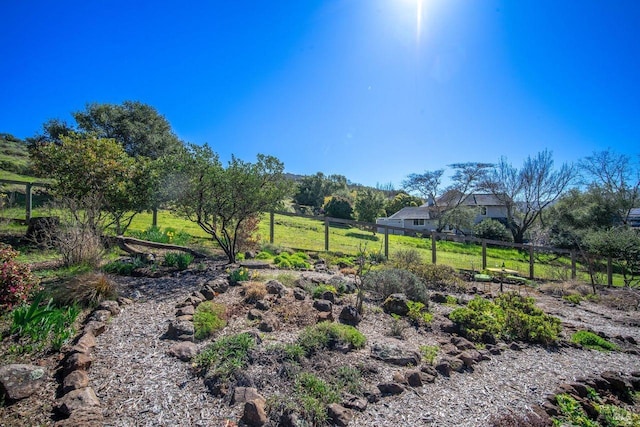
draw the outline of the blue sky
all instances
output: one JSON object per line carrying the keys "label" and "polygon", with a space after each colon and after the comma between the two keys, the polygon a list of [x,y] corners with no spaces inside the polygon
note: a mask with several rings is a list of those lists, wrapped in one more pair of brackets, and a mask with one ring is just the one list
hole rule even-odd
{"label": "blue sky", "polygon": [[232,153],[245,160],[253,160],[258,152],[280,157],[289,173],[336,173],[366,185],[393,183],[397,187],[408,174],[443,168],[450,163],[471,161],[494,162],[504,155],[517,167],[525,157],[546,149],[552,150],[556,163],[573,162],[603,148],[634,156],[640,153],[640,2],[634,0],[494,0],[356,0],[240,2],[226,1],[34,1],[0,0],[3,34],[0,40],[0,130],[22,138],[36,134],[47,119],[59,118],[72,122],[71,112],[83,109],[87,103],[118,103],[130,99],[150,104],[166,117],[182,140],[200,144],[207,142],[226,160]]}

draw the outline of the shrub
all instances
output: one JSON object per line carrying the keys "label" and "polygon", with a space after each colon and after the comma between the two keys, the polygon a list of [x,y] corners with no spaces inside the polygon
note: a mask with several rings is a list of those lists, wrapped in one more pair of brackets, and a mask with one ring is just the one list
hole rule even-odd
{"label": "shrub", "polygon": [[421,279],[427,288],[435,290],[444,291],[462,292],[466,289],[464,281],[458,276],[453,268],[449,266],[436,264],[423,264],[415,264],[414,266],[408,270],[412,272]]}
{"label": "shrub", "polygon": [[406,316],[417,326],[421,326],[427,324],[431,322],[433,318],[433,314],[425,310],[425,304],[421,302],[408,300],[407,302],[407,306],[409,310]]}
{"label": "shrub", "polygon": [[386,269],[378,271],[372,271],[363,277],[363,288],[375,294],[376,298],[382,300],[386,299],[390,295],[396,293],[404,293],[409,299],[427,304],[428,302],[428,296],[426,288],[423,282],[414,274],[406,270],[394,269]]}
{"label": "shrub", "polygon": [[0,244],[0,313],[6,312],[15,306],[25,302],[33,292],[37,289],[39,281],[32,273],[28,265],[17,263],[15,260],[19,253],[11,248],[11,246]]}
{"label": "shrub", "polygon": [[336,387],[341,390],[344,389],[349,393],[354,395],[358,395],[362,394],[363,388],[361,381],[362,379],[362,372],[358,368],[350,366],[340,366],[334,375]]}
{"label": "shrub", "polygon": [[300,333],[297,342],[305,351],[308,356],[326,348],[332,348],[338,344],[347,344],[353,348],[359,349],[363,347],[366,341],[366,337],[354,327],[346,325],[328,322],[322,322],[315,325],[307,327]]}
{"label": "shrub", "polygon": [[184,270],[190,265],[194,258],[194,256],[188,253],[180,252],[167,252],[164,256],[164,264],[168,267],[176,267],[180,270]]}
{"label": "shrub", "polygon": [[571,336],[571,341],[584,347],[596,350],[603,351],[608,351],[617,350],[618,348],[616,345],[610,342],[596,334],[592,332],[584,330],[580,330],[575,333]]}
{"label": "shrub", "polygon": [[571,295],[567,295],[563,296],[563,299],[569,302],[574,304],[579,305],[580,303],[583,299],[581,295],[577,294],[569,294]]}
{"label": "shrub", "polygon": [[173,228],[168,227],[163,230],[156,226],[152,226],[141,232],[131,232],[132,236],[139,239],[154,242],[184,246],[188,244],[191,238],[189,234],[183,231],[177,231]]}
{"label": "shrub", "polygon": [[398,339],[403,339],[404,333],[407,327],[407,324],[401,316],[397,314],[391,314],[392,320],[387,335],[393,337],[400,338]]}
{"label": "shrub", "polygon": [[493,302],[483,298],[477,297],[470,301],[467,307],[457,308],[450,313],[449,318],[460,325],[462,331],[469,339],[490,342],[494,342],[500,338],[540,343],[546,345],[556,342],[560,331],[560,319],[547,315],[534,306],[533,298],[523,297],[515,293],[506,293],[501,295]]}
{"label": "shrub", "polygon": [[333,286],[324,284],[320,284],[320,285],[314,287],[313,290],[312,295],[314,299],[316,299],[321,298],[324,293],[326,292],[330,292],[334,294],[337,294],[337,289]]}
{"label": "shrub", "polygon": [[422,257],[419,252],[415,249],[402,249],[393,253],[390,260],[393,267],[400,269],[409,270],[416,265],[423,263]]}
{"label": "shrub", "polygon": [[229,272],[228,279],[230,283],[235,284],[242,282],[251,280],[251,275],[249,271],[246,267],[240,267],[242,268],[235,269]]}
{"label": "shrub", "polygon": [[198,354],[194,359],[195,367],[202,371],[206,371],[208,375],[217,376],[224,380],[228,380],[238,372],[247,366],[249,358],[249,351],[255,347],[255,339],[250,333],[241,333],[234,335],[226,336],[209,345]]}
{"label": "shrub", "polygon": [[146,264],[140,257],[134,257],[128,260],[118,260],[110,262],[102,267],[102,270],[107,273],[120,275],[127,276],[131,275],[133,271],[139,268],[146,266]]}
{"label": "shrub", "polygon": [[589,418],[578,401],[569,394],[563,393],[555,396],[556,401],[562,416],[560,417],[561,421],[565,421],[571,425],[585,427],[597,427],[600,425]]}
{"label": "shrub", "polygon": [[244,296],[244,301],[248,303],[254,303],[262,299],[266,296],[267,292],[265,284],[260,282],[255,282],[251,281],[246,283],[243,287],[242,291]]}
{"label": "shrub", "polygon": [[312,425],[325,425],[328,419],[326,405],[339,401],[339,393],[330,385],[312,373],[302,372],[297,377],[295,383],[295,400],[299,402],[301,411],[302,418],[312,423]]}
{"label": "shrub", "polygon": [[96,230],[84,225],[71,225],[64,228],[59,228],[54,239],[54,245],[62,257],[65,266],[85,264],[95,267],[99,265],[105,251],[101,238]]}
{"label": "shrub", "polygon": [[491,219],[485,219],[473,226],[473,232],[476,237],[483,239],[511,242],[513,241],[513,236],[509,231],[503,224],[498,221]]}
{"label": "shrub", "polygon": [[90,273],[74,277],[64,283],[52,291],[52,295],[55,301],[60,305],[67,305],[78,304],[83,307],[94,307],[104,300],[112,300],[117,298],[118,294],[116,284],[103,274]]}
{"label": "shrub", "polygon": [[301,252],[296,253],[292,255],[286,252],[282,252],[282,253],[274,258],[274,264],[278,267],[284,269],[308,269],[312,266],[307,262],[308,256]]}
{"label": "shrub", "polygon": [[197,306],[193,317],[194,329],[194,334],[195,338],[200,340],[208,337],[217,331],[225,327],[226,325],[225,315],[226,309],[225,305],[209,301],[205,301]]}
{"label": "shrub", "polygon": [[422,360],[429,364],[429,365],[433,365],[438,354],[440,349],[438,345],[423,345],[419,347],[419,349],[422,356]]}

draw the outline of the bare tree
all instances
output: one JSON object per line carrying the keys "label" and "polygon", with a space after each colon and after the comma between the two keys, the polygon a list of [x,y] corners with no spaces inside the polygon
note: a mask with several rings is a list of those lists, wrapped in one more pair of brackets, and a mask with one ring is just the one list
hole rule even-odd
{"label": "bare tree", "polygon": [[616,206],[618,216],[617,221],[627,226],[631,209],[637,207],[640,202],[640,165],[638,161],[634,162],[630,157],[622,154],[617,154],[608,149],[600,152],[596,152],[580,161],[579,166],[583,175],[584,182],[593,190],[597,190],[606,200]]}
{"label": "bare tree", "polygon": [[526,159],[521,169],[514,168],[504,157],[481,184],[481,188],[494,194],[506,207],[507,221],[507,226],[511,232],[516,243],[522,243],[527,232],[536,221],[540,219],[543,211],[553,203],[571,186],[576,176],[576,169],[571,165],[563,164],[559,169],[555,170],[551,151],[546,150]]}

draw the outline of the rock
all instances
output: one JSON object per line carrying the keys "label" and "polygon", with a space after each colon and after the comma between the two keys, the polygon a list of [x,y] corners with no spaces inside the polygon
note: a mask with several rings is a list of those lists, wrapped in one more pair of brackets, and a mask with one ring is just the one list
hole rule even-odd
{"label": "rock", "polygon": [[195,314],[195,309],[193,305],[186,305],[186,306],[179,308],[176,312],[176,317],[184,316],[187,315],[191,315],[191,316]]}
{"label": "rock", "polygon": [[408,384],[407,380],[405,376],[402,372],[395,372],[392,377],[393,382],[395,382],[401,384]]}
{"label": "rock", "polygon": [[482,360],[482,356],[478,351],[474,349],[469,349],[471,350],[466,350],[461,353],[458,357],[466,366],[470,368],[477,363]]}
{"label": "rock", "polygon": [[253,251],[247,250],[249,251],[245,251],[245,259],[250,260],[250,259],[254,259],[256,256],[256,255],[255,251]]}
{"label": "rock", "polygon": [[389,314],[396,314],[401,316],[405,316],[409,313],[408,300],[405,294],[401,293],[397,293],[389,296],[383,303],[382,307],[385,312]]}
{"label": "rock", "polygon": [[335,301],[335,293],[334,293],[330,291],[326,291],[324,292],[323,292],[320,298],[331,302],[334,303]]}
{"label": "rock", "polygon": [[423,386],[426,382],[433,382],[434,377],[430,377],[426,374],[418,370],[412,370],[405,373],[405,378],[407,383],[412,387],[419,387]]}
{"label": "rock", "polygon": [[466,350],[475,350],[476,348],[474,344],[468,340],[462,337],[456,336],[455,336],[451,338],[451,343],[456,346],[459,350],[463,351]]}
{"label": "rock", "polygon": [[275,317],[271,316],[266,316],[262,318],[262,320],[258,326],[258,329],[263,332],[272,332],[278,328],[279,324],[278,320]]}
{"label": "rock", "polygon": [[192,341],[194,333],[194,326],[192,322],[180,320],[175,320],[170,322],[167,332],[165,335],[166,338],[171,339],[183,341]]}
{"label": "rock", "polygon": [[362,318],[355,307],[351,305],[346,305],[341,311],[339,316],[339,320],[341,323],[353,326],[357,326],[360,322]]}
{"label": "rock", "polygon": [[261,320],[263,317],[263,312],[257,309],[251,309],[247,314],[247,318],[250,320]]}
{"label": "rock", "polygon": [[629,382],[624,378],[617,372],[611,371],[606,371],[601,374],[601,378],[608,382],[610,385],[609,389],[617,396],[623,399],[628,399],[631,394],[632,388]]}
{"label": "rock", "polygon": [[273,279],[268,281],[265,285],[267,292],[268,293],[282,296],[286,294],[286,288],[283,284],[276,280],[273,280]]}
{"label": "rock", "polygon": [[259,300],[255,303],[255,307],[260,310],[267,311],[271,308],[269,301],[265,300]]}
{"label": "rock", "polygon": [[102,427],[104,424],[104,419],[101,408],[96,406],[90,406],[88,407],[80,408],[74,411],[69,418],[61,420],[55,422],[54,427]]}
{"label": "rock", "polygon": [[522,346],[519,344],[515,342],[512,342],[509,346],[510,349],[514,351],[520,351],[522,350]]}
{"label": "rock", "polygon": [[409,366],[407,365],[417,366],[421,359],[419,354],[415,351],[404,349],[391,345],[386,345],[374,344],[371,349],[371,355],[374,359],[381,360],[386,363],[387,363],[399,366]]}
{"label": "rock", "polygon": [[241,403],[245,403],[249,401],[257,400],[261,400],[265,401],[265,398],[258,393],[256,388],[250,387],[235,387],[233,395],[231,402],[232,405]]}
{"label": "rock", "polygon": [[442,346],[440,350],[443,353],[451,356],[455,356],[459,355],[462,351],[457,347],[451,343],[447,343]]}
{"label": "rock", "polygon": [[353,413],[348,409],[336,403],[332,403],[327,406],[328,415],[330,420],[336,425],[342,427],[347,426],[353,417]]}
{"label": "rock", "polygon": [[298,288],[294,288],[293,293],[295,299],[298,300],[305,300],[307,295],[305,291],[302,289]]}
{"label": "rock", "polygon": [[63,383],[63,393],[67,393],[73,390],[80,389],[88,387],[89,383],[89,378],[87,372],[83,370],[76,370],[71,372],[64,378]]}
{"label": "rock", "polygon": [[315,309],[321,312],[331,312],[333,304],[329,301],[320,299],[314,301],[313,306]]}
{"label": "rock", "polygon": [[100,403],[94,391],[91,387],[87,387],[79,389],[73,390],[66,394],[58,400],[55,407],[57,411],[65,415],[70,415],[79,410],[89,407],[100,407]]}
{"label": "rock", "polygon": [[437,372],[444,376],[450,376],[451,371],[462,372],[465,366],[463,362],[459,359],[455,358],[443,358],[436,364],[435,368]]}
{"label": "rock", "polygon": [[189,305],[196,307],[203,302],[203,300],[199,298],[197,298],[193,296],[189,296],[184,300],[184,304],[183,307]]}
{"label": "rock", "polygon": [[59,217],[51,216],[49,217],[34,217],[29,219],[28,226],[25,236],[26,240],[38,244],[38,245],[51,246],[52,240],[57,234],[60,223]]}
{"label": "rock", "polygon": [[120,306],[130,305],[134,303],[133,302],[131,299],[124,297],[119,297],[118,296],[117,301]]}
{"label": "rock", "polygon": [[375,403],[379,401],[381,396],[381,393],[379,388],[375,387],[371,387],[369,388],[364,390],[363,395],[367,400],[370,403]]}
{"label": "rock", "polygon": [[208,299],[200,292],[198,291],[194,291],[190,296],[198,300],[199,300],[200,303]]}
{"label": "rock", "polygon": [[76,341],[74,345],[71,349],[71,352],[75,352],[89,354],[96,345],[95,337],[92,332],[88,332],[82,334]]}
{"label": "rock", "polygon": [[11,401],[21,400],[30,396],[36,392],[42,385],[46,377],[46,372],[44,368],[37,366],[25,364],[11,364],[0,367],[0,395]]}
{"label": "rock", "polygon": [[180,315],[182,316],[177,316],[176,319],[178,321],[183,321],[192,322],[193,320],[193,315]]}
{"label": "rock", "polygon": [[450,365],[452,370],[460,373],[464,371],[465,367],[465,365],[463,361],[458,358],[452,358],[448,360],[449,365]]}
{"label": "rock", "polygon": [[97,308],[99,310],[105,310],[109,311],[112,316],[115,316],[120,314],[121,310],[120,306],[117,301],[109,300],[105,300],[100,303]]}
{"label": "rock", "polygon": [[71,353],[67,358],[65,371],[70,373],[70,372],[78,370],[82,370],[86,371],[89,370],[93,360],[91,356],[87,354],[83,353]]}
{"label": "rock", "polygon": [[84,325],[84,330],[83,328],[84,333],[91,333],[95,336],[93,337],[97,337],[100,335],[106,330],[106,326],[104,322],[94,321],[90,321]]}
{"label": "rock", "polygon": [[106,322],[110,319],[111,315],[111,311],[107,310],[98,309],[92,312],[88,319],[89,321]]}
{"label": "rock", "polygon": [[390,383],[381,383],[377,385],[378,388],[382,394],[383,395],[397,395],[403,393],[406,389],[400,384],[392,382],[388,382]]}
{"label": "rock", "polygon": [[319,312],[316,319],[316,322],[319,323],[328,321],[329,322],[333,322],[334,318],[332,312]]}
{"label": "rock", "polygon": [[264,400],[253,400],[244,403],[244,410],[242,418],[242,421],[249,426],[261,426],[267,423],[267,416],[265,410],[265,404]]}
{"label": "rock", "polygon": [[439,321],[440,329],[441,331],[448,334],[458,333],[459,331],[459,326],[454,322],[447,318],[443,318]]}
{"label": "rock", "polygon": [[217,278],[207,283],[206,286],[208,286],[216,293],[226,293],[229,288],[229,283],[227,279],[221,278]]}
{"label": "rock", "polygon": [[362,412],[367,409],[368,404],[367,400],[351,394],[345,393],[343,397],[342,404],[344,407],[357,410]]}
{"label": "rock", "polygon": [[204,296],[206,300],[213,300],[215,297],[215,292],[211,286],[207,285],[205,285],[200,291],[200,293]]}
{"label": "rock", "polygon": [[191,360],[198,353],[198,349],[196,344],[188,341],[184,341],[175,344],[171,346],[167,352],[168,355],[175,357],[185,362]]}

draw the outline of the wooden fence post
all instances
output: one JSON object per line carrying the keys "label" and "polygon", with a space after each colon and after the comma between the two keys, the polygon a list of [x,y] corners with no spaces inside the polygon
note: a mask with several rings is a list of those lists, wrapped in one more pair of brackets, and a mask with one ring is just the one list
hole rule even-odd
{"label": "wooden fence post", "polygon": [[155,228],[158,226],[158,211],[157,207],[154,207],[152,210],[152,227]]}
{"label": "wooden fence post", "polygon": [[607,283],[610,288],[613,284],[613,276],[612,261],[612,257],[608,255],[607,260]]}
{"label": "wooden fence post", "polygon": [[571,277],[572,279],[576,279],[577,275],[576,268],[576,260],[575,251],[571,251],[570,255],[571,257]]}
{"label": "wooden fence post", "polygon": [[432,264],[436,264],[437,259],[436,250],[436,239],[435,232],[431,232],[432,248]]}
{"label": "wooden fence post", "polygon": [[270,213],[270,243],[273,244],[274,244],[274,213],[272,210]]}
{"label": "wooden fence post", "polygon": [[385,241],[384,246],[384,250],[385,258],[388,259],[389,257],[389,231],[387,226],[385,226],[384,229],[384,237]]}
{"label": "wooden fence post", "polygon": [[486,250],[487,250],[486,241],[482,241],[482,270],[484,270],[487,268],[487,264],[486,257],[487,257]]}
{"label": "wooden fence post", "polygon": [[26,220],[27,224],[30,220],[32,215],[32,184],[30,183],[26,183],[25,187],[26,187],[25,195],[26,215]]}
{"label": "wooden fence post", "polygon": [[529,265],[529,279],[533,280],[534,278],[534,247],[532,244],[529,248],[529,258],[530,256]]}
{"label": "wooden fence post", "polygon": [[325,216],[325,251],[329,252],[329,222],[327,218]]}

